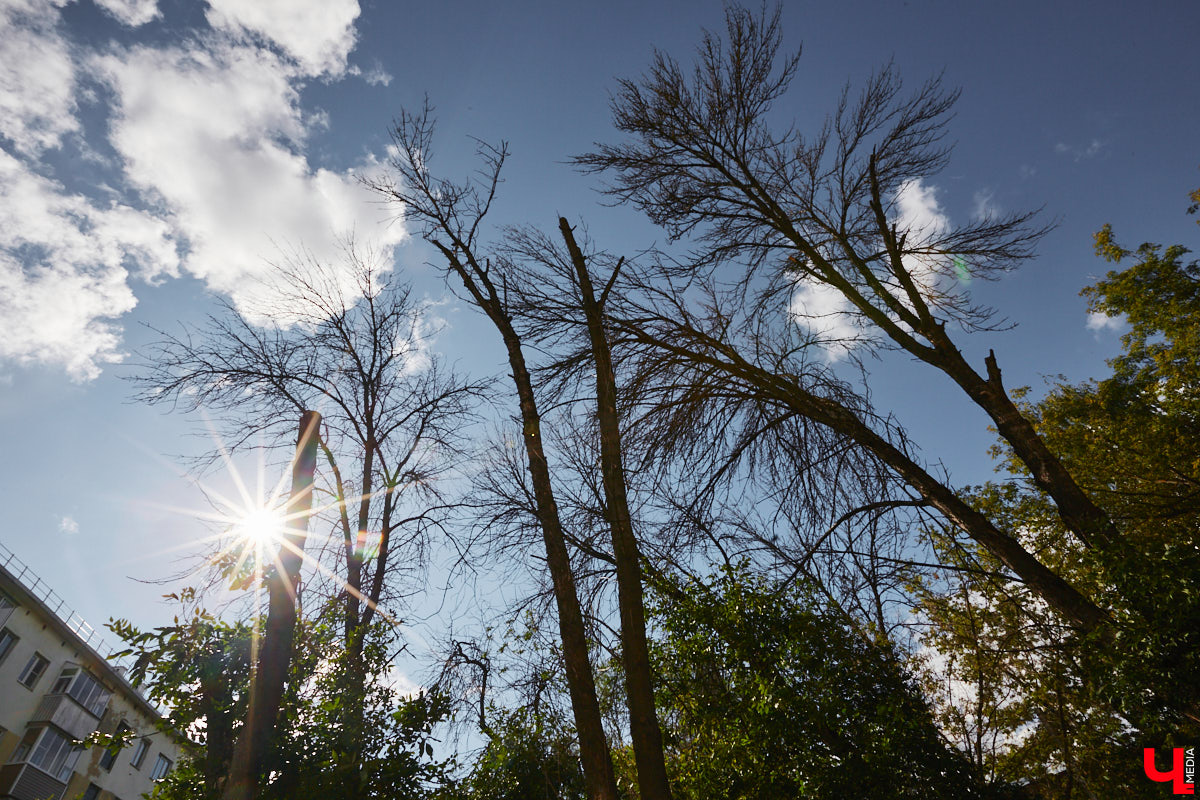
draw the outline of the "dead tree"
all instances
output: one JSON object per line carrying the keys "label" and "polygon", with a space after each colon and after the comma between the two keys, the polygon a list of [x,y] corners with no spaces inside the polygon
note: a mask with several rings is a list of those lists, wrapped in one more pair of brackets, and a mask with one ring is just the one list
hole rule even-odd
{"label": "dead tree", "polygon": [[390,161],[395,177],[374,182],[373,187],[398,204],[405,218],[420,225],[426,238],[441,254],[449,277],[462,285],[470,302],[487,317],[502,340],[518,401],[522,436],[548,568],[553,582],[564,661],[589,797],[595,800],[615,800],[618,794],[589,659],[587,636],[568,549],[559,514],[542,435],[542,419],[523,346],[506,301],[505,275],[501,266],[491,261],[482,249],[481,228],[492,203],[506,154],[505,147],[480,146],[484,167],[482,181],[459,184],[434,178],[428,168],[434,127],[429,106],[420,114],[402,113],[392,134],[396,152]]}
{"label": "dead tree", "polygon": [[[984,410],[1044,491],[1053,498],[1065,525],[1086,545],[1108,546],[1118,537],[1108,516],[1091,501],[1008,398],[994,354],[986,359],[986,375],[971,368],[946,329],[950,325],[976,331],[993,325],[992,311],[972,304],[954,273],[964,263],[975,277],[987,279],[1027,257],[1042,231],[1026,213],[933,231],[903,230],[889,213],[906,182],[935,174],[948,160],[944,124],[957,96],[932,79],[906,99],[891,66],[873,75],[855,101],[847,90],[824,126],[808,139],[792,127],[773,127],[776,106],[797,71],[798,56],[780,57],[779,12],[758,15],[735,6],[727,12],[726,37],[706,33],[691,75],[667,55],[659,52],[642,80],[622,80],[613,102],[614,124],[630,138],[578,158],[579,166],[611,177],[610,194],[639,208],[676,238],[690,236],[700,249],[679,272],[698,276],[735,262],[744,269],[737,282],[748,305],[787,304],[801,286],[830,286],[845,302],[843,314],[863,346],[897,348],[945,372]],[[781,404],[854,440],[884,461],[932,506],[1003,561],[1067,618],[1087,629],[1102,623],[1107,615],[849,410],[809,391],[791,376],[765,369],[718,337],[673,326],[659,307],[642,320],[631,318],[626,331],[678,358],[713,367],[766,402]],[[657,323],[666,336],[649,331]]]}

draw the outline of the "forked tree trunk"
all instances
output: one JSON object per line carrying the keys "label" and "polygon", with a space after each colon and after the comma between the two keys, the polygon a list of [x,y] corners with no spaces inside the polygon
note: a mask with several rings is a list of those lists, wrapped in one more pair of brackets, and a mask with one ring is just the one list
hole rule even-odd
{"label": "forked tree trunk", "polygon": [[656,712],[647,641],[639,550],[631,519],[622,456],[615,375],[603,318],[602,299],[596,297],[585,259],[566,218],[559,218],[559,226],[578,278],[579,296],[586,320],[596,372],[598,426],[600,435],[601,469],[616,569],[621,627],[622,653],[625,670],[630,729],[637,771],[639,793],[642,800],[670,800],[670,791],[666,772],[661,732]]}
{"label": "forked tree trunk", "polygon": [[292,489],[287,511],[288,520],[275,571],[268,581],[269,608],[257,665],[252,676],[246,722],[238,736],[222,800],[254,800],[258,790],[258,780],[269,744],[273,736],[291,657],[297,616],[296,598],[312,501],[312,492],[321,415],[314,411],[305,411],[301,417],[296,453],[292,468]]}
{"label": "forked tree trunk", "polygon": [[505,334],[505,340],[520,402],[524,440],[537,511],[555,594],[567,681],[580,745],[580,752],[588,795],[591,800],[617,800],[616,780],[605,734],[588,653],[586,632],[579,600],[540,434],[540,419],[529,374],[515,333]]}
{"label": "forked tree trunk", "polygon": [[456,251],[435,240],[430,240],[442,253],[454,273],[459,277],[479,308],[487,315],[501,335],[518,396],[529,475],[532,484],[537,518],[541,529],[555,596],[567,683],[576,726],[587,794],[590,800],[617,800],[618,796],[614,771],[603,724],[588,652],[586,630],[540,432],[541,421],[530,374],[523,353],[522,344],[501,298],[483,266],[477,263],[464,242]]}

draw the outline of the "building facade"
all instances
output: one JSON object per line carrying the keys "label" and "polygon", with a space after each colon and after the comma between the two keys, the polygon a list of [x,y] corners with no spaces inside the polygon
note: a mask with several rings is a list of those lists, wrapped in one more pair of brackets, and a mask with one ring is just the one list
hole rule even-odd
{"label": "building facade", "polygon": [[[66,608],[50,588],[0,544],[0,800],[134,800],[153,790],[154,781],[166,775],[180,759],[182,740],[159,729],[160,713],[124,678],[124,670],[108,661],[101,652],[105,649],[93,629]],[[81,747],[76,744],[96,732],[132,737],[118,753],[106,747]]]}

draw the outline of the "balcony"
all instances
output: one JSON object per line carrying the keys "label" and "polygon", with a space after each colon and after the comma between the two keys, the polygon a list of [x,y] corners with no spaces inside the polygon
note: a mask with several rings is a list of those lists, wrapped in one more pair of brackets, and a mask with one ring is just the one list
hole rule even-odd
{"label": "balcony", "polygon": [[29,722],[34,723],[46,722],[55,726],[75,739],[82,740],[96,730],[99,719],[91,713],[71,697],[65,694],[48,694],[43,698]]}
{"label": "balcony", "polygon": [[29,764],[9,764],[0,768],[0,797],[8,797],[17,800],[59,800],[67,787],[66,783],[60,782],[41,770]]}

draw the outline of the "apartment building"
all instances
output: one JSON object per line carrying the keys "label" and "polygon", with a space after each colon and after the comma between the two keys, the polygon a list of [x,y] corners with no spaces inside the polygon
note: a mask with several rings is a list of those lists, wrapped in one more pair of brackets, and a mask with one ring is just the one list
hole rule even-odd
{"label": "apartment building", "polygon": [[[124,678],[124,670],[104,657],[110,653],[95,630],[64,605],[50,587],[0,544],[0,800],[136,800],[153,789],[154,781],[166,775],[179,760],[182,741],[157,729],[160,713]],[[97,731],[108,734],[132,732],[131,743],[117,753],[102,747],[77,747],[75,743]]]}

